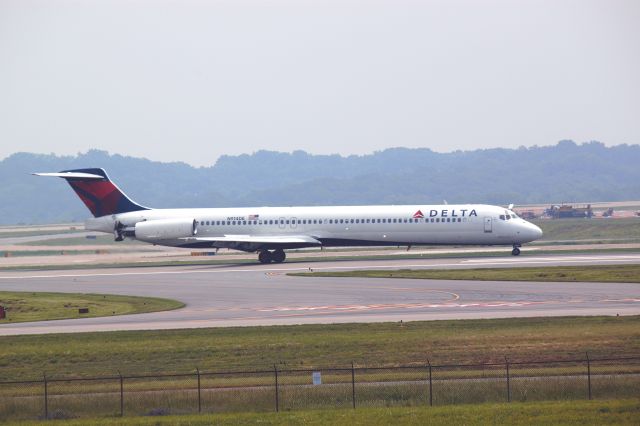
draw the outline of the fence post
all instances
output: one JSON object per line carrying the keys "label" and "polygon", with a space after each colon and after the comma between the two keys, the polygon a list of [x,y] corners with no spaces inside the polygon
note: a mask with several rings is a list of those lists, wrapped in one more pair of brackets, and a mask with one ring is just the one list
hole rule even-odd
{"label": "fence post", "polygon": [[118,370],[119,379],[120,391],[120,417],[123,417],[124,413],[124,390],[123,386],[124,382],[123,377],[120,371]]}
{"label": "fence post", "polygon": [[352,361],[351,365],[352,387],[352,399],[353,409],[357,408],[356,407],[355,390],[355,371],[354,364]]}
{"label": "fence post", "polygon": [[278,372],[277,367],[274,363],[275,388],[275,398],[276,412],[279,412],[279,399],[278,380]]}
{"label": "fence post", "polygon": [[433,406],[433,400],[432,381],[432,366],[429,359],[426,361],[428,362],[429,380],[429,405],[432,406]]}
{"label": "fence post", "polygon": [[510,383],[510,377],[509,362],[506,356],[505,355],[506,373],[507,395],[507,401],[510,402],[511,402]]}
{"label": "fence post", "polygon": [[201,377],[199,369],[196,366],[197,379],[197,383],[198,391],[197,396],[198,394],[198,413],[201,413]]}
{"label": "fence post", "polygon": [[592,398],[591,376],[590,363],[590,359],[587,351],[586,354],[587,366],[588,386],[588,399],[591,400]]}
{"label": "fence post", "polygon": [[44,394],[44,414],[45,419],[48,419],[48,384],[47,380],[46,373],[43,373]]}

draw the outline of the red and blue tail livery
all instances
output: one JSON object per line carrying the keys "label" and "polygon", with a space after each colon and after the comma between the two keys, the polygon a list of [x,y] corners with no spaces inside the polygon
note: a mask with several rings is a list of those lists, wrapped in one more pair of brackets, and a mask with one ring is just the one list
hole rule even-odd
{"label": "red and blue tail livery", "polygon": [[148,210],[148,208],[137,204],[125,195],[109,178],[106,172],[100,168],[88,168],[84,169],[67,170],[57,173],[34,173],[40,176],[54,176],[64,178],[95,217],[144,210]]}

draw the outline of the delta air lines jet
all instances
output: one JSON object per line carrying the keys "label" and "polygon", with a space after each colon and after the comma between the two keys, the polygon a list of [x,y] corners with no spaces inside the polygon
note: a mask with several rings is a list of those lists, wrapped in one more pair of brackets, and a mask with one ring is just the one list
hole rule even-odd
{"label": "delta air lines jet", "polygon": [[285,260],[285,249],[338,246],[427,245],[507,245],[513,247],[512,254],[518,255],[522,244],[539,239],[542,235],[541,228],[520,218],[509,208],[481,204],[435,205],[282,207],[157,209],[142,206],[129,199],[109,178],[102,168],[91,168],[62,171],[57,173],[34,173],[35,175],[60,177],[67,181],[95,217],[86,220],[85,229],[113,233],[116,241],[130,238],[153,244],[190,248],[227,248],[249,252],[257,252],[261,263],[281,262]]}

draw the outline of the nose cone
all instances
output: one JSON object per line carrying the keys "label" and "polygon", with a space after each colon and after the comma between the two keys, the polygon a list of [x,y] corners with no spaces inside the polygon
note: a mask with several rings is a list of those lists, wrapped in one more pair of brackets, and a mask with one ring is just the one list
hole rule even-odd
{"label": "nose cone", "polygon": [[541,229],[541,228],[534,224],[530,224],[532,228],[534,237],[533,239],[536,240],[542,238],[543,234],[543,232]]}
{"label": "nose cone", "polygon": [[543,235],[541,228],[536,225],[529,222],[527,222],[526,225],[526,229],[525,236],[527,237],[528,241],[534,241],[540,239]]}

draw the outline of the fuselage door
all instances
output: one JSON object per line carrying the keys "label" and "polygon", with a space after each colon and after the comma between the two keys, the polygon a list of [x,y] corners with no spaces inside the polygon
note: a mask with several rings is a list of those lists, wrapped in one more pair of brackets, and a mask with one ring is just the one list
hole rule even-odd
{"label": "fuselage door", "polygon": [[487,233],[491,233],[492,231],[492,218],[490,217],[485,217],[484,220],[484,232]]}
{"label": "fuselage door", "polygon": [[297,226],[297,219],[296,217],[292,217],[291,220],[291,228],[296,228]]}
{"label": "fuselage door", "polygon": [[284,229],[286,226],[285,222],[285,218],[284,217],[280,217],[279,220],[279,228]]}

